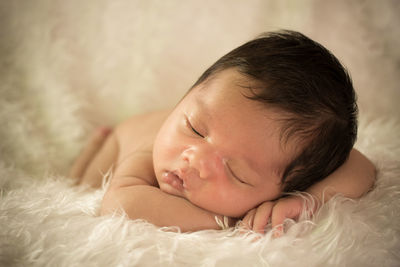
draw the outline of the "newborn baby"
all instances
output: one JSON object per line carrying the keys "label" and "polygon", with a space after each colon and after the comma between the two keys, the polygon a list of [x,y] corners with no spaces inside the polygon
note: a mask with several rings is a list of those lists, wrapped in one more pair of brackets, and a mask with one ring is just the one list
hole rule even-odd
{"label": "newborn baby", "polygon": [[71,176],[79,178],[79,183],[89,184],[94,187],[100,186],[104,173],[111,170],[111,180],[101,206],[101,215],[124,212],[132,219],[144,219],[159,226],[179,226],[182,231],[192,231],[204,229],[219,229],[218,219],[229,218],[228,224],[232,225],[239,219],[242,226],[258,232],[263,232],[270,219],[273,227],[281,225],[285,218],[296,218],[303,210],[303,199],[298,196],[287,196],[287,192],[306,191],[320,202],[327,201],[334,193],[340,193],[348,197],[358,197],[369,190],[374,183],[375,169],[369,160],[352,147],[356,138],[356,112],[355,95],[349,76],[336,58],[326,48],[297,32],[283,31],[268,33],[237,48],[220,59],[204,73],[174,109],[134,116],[113,129],[101,128],[92,137],[88,145],[76,161],[71,171]]}

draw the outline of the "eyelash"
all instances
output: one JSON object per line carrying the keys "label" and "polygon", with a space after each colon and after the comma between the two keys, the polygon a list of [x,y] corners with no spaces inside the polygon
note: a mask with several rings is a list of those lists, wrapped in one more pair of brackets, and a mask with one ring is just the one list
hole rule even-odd
{"label": "eyelash", "polygon": [[241,183],[244,184],[249,185],[249,184],[240,179],[237,175],[234,174],[234,173],[229,166],[229,165],[226,164],[227,167],[232,176]]}
{"label": "eyelash", "polygon": [[204,138],[204,136],[197,131],[192,125],[187,117],[185,118],[186,120],[186,124],[187,126],[192,132],[201,137]]}
{"label": "eyelash", "polygon": [[[188,118],[189,117],[185,117],[186,125],[190,130],[198,136],[202,138],[204,138],[204,136],[197,131],[190,122]],[[231,175],[238,181],[243,184],[248,185],[250,185],[249,184],[240,179],[238,176],[236,176],[227,163],[226,166]]]}

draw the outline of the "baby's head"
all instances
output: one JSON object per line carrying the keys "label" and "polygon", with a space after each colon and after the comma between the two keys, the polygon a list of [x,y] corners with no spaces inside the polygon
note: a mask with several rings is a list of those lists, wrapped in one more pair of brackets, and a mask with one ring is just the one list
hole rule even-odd
{"label": "baby's head", "polygon": [[355,141],[357,132],[355,95],[350,78],[341,64],[330,52],[317,43],[297,32],[284,31],[266,34],[241,46],[224,56],[207,69],[170,115],[160,130],[154,146],[154,168],[161,189],[169,193],[184,197],[200,207],[220,214],[237,217],[261,203],[279,197],[281,193],[305,189],[327,176],[345,161]]}
{"label": "baby's head", "polygon": [[282,112],[283,116],[280,120],[282,125],[281,134],[283,142],[295,138],[301,147],[299,153],[286,168],[281,181],[285,183],[285,191],[304,190],[311,185],[327,176],[345,161],[356,139],[357,133],[357,111],[356,98],[351,79],[347,72],[336,57],[329,52],[326,48],[300,33],[292,31],[277,32],[267,33],[237,48],[220,59],[202,74],[193,87],[201,84],[225,69],[234,68],[245,76],[258,82],[257,86],[249,87],[246,95],[267,107],[273,107]]}

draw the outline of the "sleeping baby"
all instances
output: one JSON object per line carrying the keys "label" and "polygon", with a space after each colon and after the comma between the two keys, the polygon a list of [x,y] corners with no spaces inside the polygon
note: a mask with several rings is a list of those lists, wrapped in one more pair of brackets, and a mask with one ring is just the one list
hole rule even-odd
{"label": "sleeping baby", "polygon": [[341,64],[327,49],[300,33],[292,31],[280,31],[263,34],[228,53],[207,69],[174,109],[134,116],[112,129],[104,127],[95,132],[71,169],[70,176],[78,179],[78,183],[97,187],[101,185],[104,173],[111,172],[111,179],[101,205],[101,214],[125,214],[132,219],[144,219],[158,226],[177,226],[183,231],[194,231],[204,229],[219,229],[219,221],[225,218],[230,226],[239,221],[242,227],[262,233],[269,223],[281,231],[284,218],[296,219],[304,207],[302,197],[288,193],[296,191],[306,191],[320,204],[336,193],[353,198],[359,197],[372,187],[375,177],[375,169],[372,163],[353,147],[357,133],[357,107],[351,79]]}

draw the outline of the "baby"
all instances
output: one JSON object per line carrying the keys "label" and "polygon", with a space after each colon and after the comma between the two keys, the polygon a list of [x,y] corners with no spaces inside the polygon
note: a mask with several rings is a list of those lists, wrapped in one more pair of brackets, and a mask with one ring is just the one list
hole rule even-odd
{"label": "baby", "polygon": [[262,233],[269,222],[281,228],[285,218],[296,219],[303,209],[302,197],[284,194],[295,191],[306,191],[320,202],[327,201],[333,194],[340,193],[348,197],[356,198],[368,191],[374,183],[375,169],[371,162],[353,147],[357,131],[355,95],[350,78],[340,63],[328,50],[300,33],[291,31],[270,32],[237,48],[221,58],[205,72],[173,110],[160,111],[132,117],[111,130],[107,128],[98,129],[71,169],[71,176],[79,179],[79,183],[89,184],[94,187],[100,186],[104,173],[111,169],[112,177],[101,207],[101,215],[123,211],[132,219],[144,219],[159,226],[179,226],[182,231],[220,228],[215,218],[228,217],[230,226],[240,219],[242,226]]}

